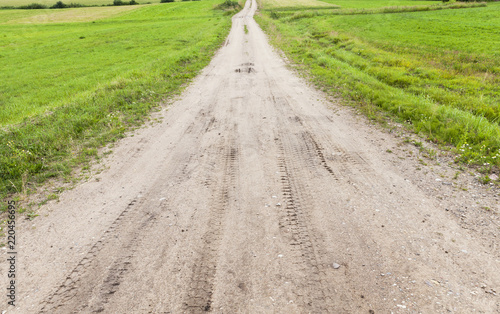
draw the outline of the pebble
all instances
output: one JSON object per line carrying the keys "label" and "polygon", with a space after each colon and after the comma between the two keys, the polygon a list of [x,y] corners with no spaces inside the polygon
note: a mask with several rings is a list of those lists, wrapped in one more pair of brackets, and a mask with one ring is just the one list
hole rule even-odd
{"label": "pebble", "polygon": [[333,265],[332,265],[334,269],[336,269],[340,268],[341,265],[337,264],[338,263],[333,263]]}
{"label": "pebble", "polygon": [[276,206],[279,207],[281,206],[281,203],[277,203]]}

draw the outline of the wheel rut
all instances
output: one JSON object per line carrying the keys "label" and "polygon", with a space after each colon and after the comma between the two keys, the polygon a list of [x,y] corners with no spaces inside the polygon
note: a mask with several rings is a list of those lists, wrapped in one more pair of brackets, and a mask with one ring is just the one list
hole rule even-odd
{"label": "wheel rut", "polygon": [[[150,212],[145,213],[138,210],[144,203],[139,199],[133,199],[104,233],[77,265],[68,275],[64,281],[48,298],[41,310],[40,313],[78,313],[83,311],[100,312],[104,310],[104,305],[112,294],[116,292],[123,275],[128,269],[131,259],[137,252],[137,245],[140,240],[140,234],[152,227],[155,222],[156,213]],[[106,266],[101,257],[109,253],[108,249],[117,247],[121,247],[120,253],[109,260],[110,266]],[[99,278],[102,274],[105,274],[103,279]],[[97,291],[93,288],[98,287]],[[92,303],[88,302],[93,299]]]}
{"label": "wheel rut", "polygon": [[307,182],[311,172],[316,172],[322,169],[333,175],[333,170],[328,166],[320,148],[308,131],[304,130],[304,122],[299,116],[286,114],[288,104],[284,98],[273,97],[273,101],[279,117],[279,130],[275,138],[279,153],[277,160],[280,178],[282,196],[284,203],[277,207],[279,214],[279,226],[282,234],[290,246],[298,272],[302,274],[302,280],[294,279],[297,287],[294,293],[303,311],[311,313],[325,313],[330,312],[335,308],[331,298],[333,288],[329,282],[329,273],[331,269],[327,262],[328,256],[322,245],[324,241],[321,231],[316,228],[311,220],[311,213],[318,208]]}
{"label": "wheel rut", "polygon": [[192,149],[176,151],[165,165],[164,175],[151,184],[153,188],[134,197],[91,247],[84,256],[68,274],[60,285],[46,297],[41,306],[39,313],[76,313],[89,312],[96,313],[108,311],[107,306],[108,302],[119,289],[124,277],[138,265],[133,265],[140,253],[144,235],[155,229],[160,215],[170,207],[167,198],[162,199],[159,206],[155,200],[172,186],[190,179],[193,171],[192,166],[194,160],[203,159],[203,154],[196,153],[199,149],[202,135],[210,131],[216,122],[209,110],[197,115],[199,124],[188,125],[185,130],[183,140],[188,143],[192,143]]}
{"label": "wheel rut", "polygon": [[[199,250],[199,254],[195,259],[189,284],[184,303],[184,311],[191,313],[199,313],[212,311],[212,296],[214,292],[218,257],[221,243],[224,233],[225,224],[224,219],[228,210],[234,210],[234,206],[232,200],[236,197],[235,193],[238,177],[239,147],[234,137],[230,137],[225,143],[221,145],[221,149],[218,154],[220,162],[219,165],[223,169],[221,178],[220,176],[217,182],[210,182],[214,189],[209,207],[210,215],[205,232],[201,238],[203,242]],[[233,134],[237,133],[237,127],[236,126],[228,133]]]}

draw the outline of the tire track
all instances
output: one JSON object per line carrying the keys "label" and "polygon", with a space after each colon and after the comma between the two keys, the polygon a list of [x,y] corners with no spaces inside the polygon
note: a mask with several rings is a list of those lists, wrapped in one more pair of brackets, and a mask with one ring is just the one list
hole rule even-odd
{"label": "tire track", "polygon": [[[353,175],[360,176],[368,180],[366,174],[374,172],[373,171],[361,154],[349,151],[345,146],[338,143],[334,143],[327,134],[323,134],[322,130],[314,127],[315,133],[305,120],[297,115],[285,97],[277,97],[273,96],[273,102],[278,110],[281,117],[288,117],[288,125],[295,125],[291,130],[301,130],[301,136],[305,145],[301,149],[309,156],[307,165],[313,172],[318,170],[318,163],[331,176],[337,181]],[[270,88],[277,87],[276,83],[272,82],[275,84],[270,83]]]}
{"label": "tire track", "polygon": [[[231,209],[230,200],[235,196],[233,192],[237,182],[239,155],[239,149],[235,140],[231,137],[218,155],[222,155],[220,167],[224,167],[222,177],[219,182],[215,185],[212,199],[210,201],[210,217],[208,221],[207,231],[202,237],[203,243],[200,249],[200,255],[195,259],[189,288],[185,297],[184,308],[184,312],[195,313],[208,312],[212,310],[212,296],[214,292],[214,284],[217,268],[217,262],[218,254],[224,231],[224,218],[227,211]],[[237,134],[236,126],[227,133],[231,134]]]}
{"label": "tire track", "polygon": [[[115,292],[120,283],[123,273],[127,271],[130,258],[136,253],[134,244],[136,244],[141,230],[144,230],[150,227],[154,221],[154,214],[144,215],[141,223],[137,225],[139,228],[122,240],[118,241],[118,236],[132,224],[136,224],[137,215],[135,215],[137,206],[143,205],[137,199],[133,199],[104,233],[102,237],[95,243],[85,256],[69,274],[65,280],[47,300],[39,313],[78,313],[86,309],[88,305],[86,301],[90,299],[94,285],[88,283],[91,281],[97,281],[96,277],[104,272],[108,273],[97,296],[102,300],[101,305],[93,309],[94,312],[100,312],[109,295]],[[114,260],[112,266],[109,271],[106,271],[104,266],[99,261],[99,255],[105,248],[110,246],[119,245],[119,242],[126,243],[124,247],[125,252],[130,255],[120,256]]]}
{"label": "tire track", "polygon": [[361,177],[365,183],[369,181],[369,175],[373,170],[360,155],[350,151],[341,144],[333,143],[329,135],[324,133],[320,128],[310,127],[309,123],[315,126],[319,124],[315,118],[310,121],[295,114],[294,110],[285,97],[274,97],[273,101],[278,112],[280,127],[280,132],[276,138],[280,154],[278,164],[281,176],[282,192],[285,203],[280,216],[280,227],[296,255],[295,260],[300,262],[299,268],[302,272],[305,279],[298,286],[296,296],[305,312],[312,313],[336,313],[353,311],[354,307],[349,310],[345,305],[356,306],[359,311],[360,307],[370,307],[365,302],[353,299],[350,295],[342,293],[343,302],[339,301],[338,284],[348,288],[352,285],[343,278],[349,274],[349,266],[343,263],[343,276],[334,275],[332,265],[336,254],[332,247],[327,245],[329,230],[315,229],[320,226],[317,219],[321,219],[324,208],[314,200],[321,196],[317,195],[314,188],[310,190],[306,184],[331,184],[332,187],[347,184],[356,191],[360,188],[350,183],[352,179],[357,180]]}
{"label": "tire track", "polygon": [[104,232],[85,255],[69,273],[61,284],[42,302],[40,313],[63,313],[98,312],[104,311],[109,300],[118,289],[125,275],[130,271],[132,260],[137,256],[139,247],[141,247],[142,235],[152,229],[156,222],[157,218],[167,207],[164,200],[161,207],[151,201],[162,191],[167,190],[167,184],[177,184],[189,179],[191,170],[189,166],[194,158],[198,158],[194,152],[200,145],[199,137],[188,133],[202,134],[208,132],[216,120],[208,114],[203,116],[200,122],[194,129],[188,126],[185,132],[184,140],[193,141],[192,149],[188,151],[180,151],[174,154],[173,158],[165,166],[166,174],[155,181],[148,193],[133,199]]}
{"label": "tire track", "polygon": [[322,234],[314,228],[309,215],[317,207],[312,196],[304,184],[307,180],[309,175],[305,170],[317,171],[319,167],[333,173],[332,169],[327,165],[319,147],[312,142],[308,132],[304,130],[304,120],[295,115],[290,115],[286,112],[288,104],[284,98],[273,97],[273,103],[278,112],[279,131],[275,139],[279,151],[278,164],[284,204],[279,205],[279,224],[281,232],[291,247],[291,251],[294,256],[294,262],[302,275],[300,280],[295,280],[298,289],[294,292],[298,301],[304,312],[313,313],[326,313],[332,310],[333,306],[331,296],[333,290],[328,281],[327,264],[321,260],[327,257],[322,246]]}
{"label": "tire track", "polygon": [[313,199],[302,182],[302,178],[300,161],[304,158],[303,153],[297,147],[293,137],[287,134],[282,134],[278,144],[280,155],[278,159],[278,164],[284,202],[280,209],[280,219],[279,224],[283,234],[290,244],[295,255],[295,260],[299,269],[303,274],[305,280],[299,283],[301,294],[296,295],[305,311],[313,313],[326,313],[330,309],[328,297],[330,292],[326,278],[325,264],[320,261],[320,233],[312,228],[309,217],[309,212],[315,208]]}

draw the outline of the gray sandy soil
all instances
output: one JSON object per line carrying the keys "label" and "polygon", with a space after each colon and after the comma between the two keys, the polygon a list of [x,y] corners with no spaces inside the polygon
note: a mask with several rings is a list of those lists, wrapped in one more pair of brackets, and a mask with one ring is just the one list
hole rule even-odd
{"label": "gray sandy soil", "polygon": [[[107,168],[99,177],[62,194],[59,202],[52,202],[42,207],[35,221],[18,222],[18,300],[16,308],[6,306],[6,299],[0,306],[12,313],[196,313],[208,311],[224,313],[500,313],[500,269],[498,209],[498,192],[477,185],[464,175],[456,183],[444,184],[452,169],[438,164],[420,170],[409,145],[401,146],[402,140],[365,122],[351,111],[332,103],[289,70],[285,63],[269,45],[265,36],[252,17],[258,4],[253,0],[233,19],[233,28],[225,44],[210,64],[177,101],[160,114],[163,122],[140,130],[119,143],[105,163]],[[1,262],[1,285],[7,288],[7,263]]]}

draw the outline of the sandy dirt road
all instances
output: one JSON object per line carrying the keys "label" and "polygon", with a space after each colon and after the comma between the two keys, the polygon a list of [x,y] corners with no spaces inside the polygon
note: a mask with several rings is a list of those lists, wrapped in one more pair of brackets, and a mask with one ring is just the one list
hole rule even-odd
{"label": "sandy dirt road", "polygon": [[[197,313],[201,312],[232,313],[500,313],[500,270],[498,217],[493,212],[467,217],[482,221],[483,225],[469,223],[456,215],[456,208],[478,208],[480,201],[466,192],[418,174],[410,162],[386,152],[387,147],[397,150],[396,140],[386,133],[374,129],[347,110],[335,106],[293,74],[268,44],[266,38],[253,19],[257,4],[252,0],[233,19],[233,28],[224,46],[210,64],[177,101],[162,113],[162,122],[138,131],[134,136],[122,140],[105,163],[107,168],[99,177],[62,194],[59,202],[52,202],[40,209],[40,218],[18,223],[18,299],[16,308],[0,305],[10,313]],[[1,262],[2,284],[6,286],[7,263]],[[490,191],[487,197],[492,206],[498,206],[496,194]]]}

